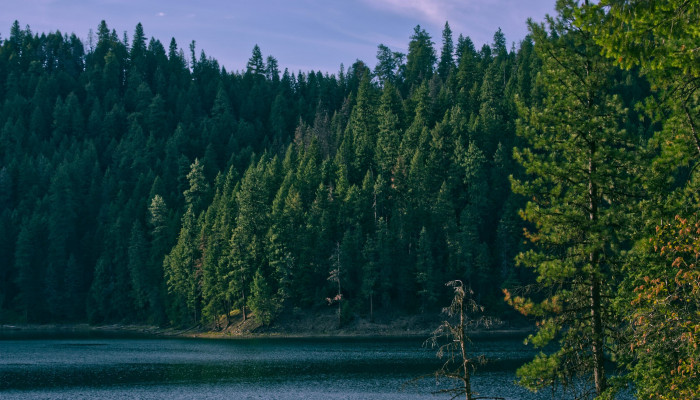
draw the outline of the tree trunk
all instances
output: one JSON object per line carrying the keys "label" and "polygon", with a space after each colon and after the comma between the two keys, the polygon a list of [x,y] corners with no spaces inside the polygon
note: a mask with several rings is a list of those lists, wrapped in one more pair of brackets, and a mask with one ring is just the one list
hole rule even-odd
{"label": "tree trunk", "polygon": [[467,341],[465,329],[466,323],[464,304],[464,298],[462,298],[460,304],[460,325],[459,332],[460,336],[459,340],[463,366],[463,374],[462,379],[464,384],[465,398],[467,400],[472,400],[473,396],[471,388],[470,377],[470,364],[466,347]]}
{"label": "tree trunk", "polygon": [[245,322],[247,318],[246,314],[245,305],[245,294],[243,290],[242,292],[242,304],[241,308],[243,320]]}
{"label": "tree trunk", "polygon": [[225,325],[224,329],[228,328],[230,324],[230,310],[229,301],[227,300],[226,299],[223,303],[223,309],[225,313],[225,321],[226,325]]}
{"label": "tree trunk", "polygon": [[[590,310],[593,335],[592,339],[593,373],[596,394],[599,395],[606,389],[606,383],[604,369],[604,353],[603,349],[604,341],[604,336],[602,319],[601,290],[601,284],[599,274],[600,270],[599,266],[600,262],[598,250],[593,250],[589,255],[589,260],[591,265],[590,306]],[[589,146],[589,217],[590,221],[596,221],[598,218],[598,188],[594,176],[596,172],[596,165],[594,161],[594,157],[596,150],[596,142],[591,142]]]}
{"label": "tree trunk", "polygon": [[591,314],[593,327],[593,338],[592,342],[593,362],[594,360],[593,369],[594,379],[596,394],[599,395],[606,389],[606,382],[604,368],[604,354],[603,347],[604,343],[603,336],[604,338],[602,319],[601,315],[602,309],[601,304],[600,281],[597,276],[593,276],[591,287]]}

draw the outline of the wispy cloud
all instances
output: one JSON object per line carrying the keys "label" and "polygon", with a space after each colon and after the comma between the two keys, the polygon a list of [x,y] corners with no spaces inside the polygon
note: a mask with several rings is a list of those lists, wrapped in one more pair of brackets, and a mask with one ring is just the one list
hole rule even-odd
{"label": "wispy cloud", "polygon": [[419,22],[434,31],[441,29],[448,20],[454,33],[462,33],[470,37],[477,43],[490,43],[493,34],[500,26],[506,36],[507,40],[520,40],[527,32],[525,20],[530,16],[540,19],[546,13],[553,11],[553,0],[530,0],[526,2],[519,0],[362,0],[365,4],[381,12],[408,17]]}
{"label": "wispy cloud", "polygon": [[155,15],[158,17],[164,17],[166,14],[163,12],[159,12]]}
{"label": "wispy cloud", "polygon": [[410,16],[421,16],[433,24],[440,25],[452,17],[454,18],[454,11],[458,9],[456,6],[462,3],[462,8],[464,8],[464,2],[449,0],[365,0],[366,3],[381,9],[399,14]]}

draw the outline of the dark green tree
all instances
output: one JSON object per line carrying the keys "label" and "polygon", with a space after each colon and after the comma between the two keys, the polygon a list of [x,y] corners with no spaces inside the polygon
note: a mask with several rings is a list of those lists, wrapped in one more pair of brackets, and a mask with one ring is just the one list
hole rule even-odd
{"label": "dark green tree", "polygon": [[416,251],[416,281],[418,285],[418,295],[420,299],[420,309],[424,312],[432,309],[437,302],[439,294],[439,282],[441,282],[441,278],[435,262],[432,245],[427,231],[424,226],[421,230]]}
{"label": "dark green tree", "polygon": [[251,57],[248,61],[246,67],[246,73],[256,75],[265,75],[266,70],[263,57],[259,46],[256,44],[253,49]]}
{"label": "dark green tree", "polygon": [[448,23],[446,21],[442,34],[442,45],[439,63],[437,69],[438,74],[445,82],[449,74],[455,66],[454,57],[454,45],[452,35],[452,31],[450,28]]}
{"label": "dark green tree", "polygon": [[388,47],[386,45],[380,44],[377,51],[377,64],[375,67],[374,74],[384,86],[389,83],[395,86],[400,83],[402,76],[403,61],[405,57],[404,53],[394,52]]}
{"label": "dark green tree", "polygon": [[522,384],[534,390],[550,384],[571,387],[576,379],[584,379],[587,385],[575,391],[601,396],[609,389],[606,365],[612,358],[606,347],[611,345],[619,320],[611,300],[617,288],[621,252],[628,237],[624,234],[631,200],[635,194],[638,165],[639,140],[623,129],[620,123],[625,114],[620,98],[609,91],[615,75],[612,64],[602,57],[590,34],[578,30],[573,19],[579,8],[575,2],[566,0],[557,2],[558,17],[547,17],[547,26],[530,23],[530,29],[544,66],[536,82],[545,94],[542,102],[521,110],[520,134],[527,147],[516,149],[515,156],[531,179],[513,179],[513,190],[527,197],[528,202],[521,215],[534,225],[526,234],[535,248],[518,255],[518,262],[536,270],[539,286],[548,291],[537,301],[516,298],[508,300],[522,311],[541,318],[538,333],[528,340],[538,347],[555,341],[557,350],[547,354],[543,353],[517,371]]}
{"label": "dark green tree", "polygon": [[437,59],[431,36],[423,29],[418,25],[414,28],[414,32],[409,43],[409,48],[406,60],[406,68],[404,85],[407,91],[412,90],[412,87],[419,85],[421,82],[426,81],[432,77]]}
{"label": "dark green tree", "polygon": [[278,303],[273,291],[267,281],[266,275],[263,275],[259,269],[253,277],[249,302],[251,311],[252,311],[258,321],[265,325],[269,325],[277,313]]}

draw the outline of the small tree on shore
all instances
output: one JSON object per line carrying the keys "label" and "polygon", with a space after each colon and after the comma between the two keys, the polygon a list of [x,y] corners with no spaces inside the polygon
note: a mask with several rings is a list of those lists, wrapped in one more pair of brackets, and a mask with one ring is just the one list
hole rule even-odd
{"label": "small tree on shore", "polygon": [[442,377],[459,381],[459,386],[440,390],[436,393],[450,393],[452,400],[464,395],[466,400],[485,399],[504,399],[500,397],[478,397],[478,393],[472,391],[471,382],[471,376],[477,365],[485,362],[483,355],[474,356],[470,350],[471,341],[467,334],[468,330],[490,326],[493,321],[483,316],[473,317],[482,313],[484,308],[473,300],[473,291],[465,286],[461,280],[446,282],[446,286],[454,288],[454,296],[450,305],[442,310],[448,317],[432,334],[425,344],[434,348],[444,339],[448,343],[438,346],[437,357],[446,361],[435,373],[436,380]]}

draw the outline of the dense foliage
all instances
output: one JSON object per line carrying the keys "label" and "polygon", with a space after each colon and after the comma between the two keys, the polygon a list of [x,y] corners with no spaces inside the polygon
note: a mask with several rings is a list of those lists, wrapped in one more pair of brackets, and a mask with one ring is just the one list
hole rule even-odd
{"label": "dense foliage", "polygon": [[[557,1],[558,17],[547,19],[547,24],[529,26],[543,65],[535,85],[545,89],[546,97],[522,108],[518,132],[528,144],[514,153],[528,177],[513,180],[513,190],[529,196],[522,216],[536,227],[526,233],[534,248],[518,255],[519,262],[537,270],[537,288],[515,298],[506,290],[507,300],[523,313],[539,316],[538,332],[529,339],[535,346],[551,346],[517,371],[522,384],[536,391],[547,387],[568,389],[577,398],[614,398],[620,389],[632,381],[640,398],[688,399],[700,396],[697,338],[700,328],[697,223],[700,145],[695,122],[698,117],[698,56],[700,12],[696,1],[607,0],[594,5],[570,0]],[[631,74],[622,74],[615,64],[623,66]],[[652,83],[648,92],[644,81]]]}
{"label": "dense foliage", "polygon": [[528,272],[515,270],[513,259],[520,245],[519,200],[510,193],[508,176],[516,171],[511,157],[515,127],[514,97],[529,99],[538,62],[529,39],[522,42],[519,51],[509,50],[500,30],[492,43],[477,51],[469,38],[459,37],[455,46],[447,24],[439,57],[429,33],[416,26],[406,56],[379,45],[377,66],[373,72],[361,60],[337,74],[279,72],[276,60],[255,47],[245,71],[229,73],[191,44],[189,58],[173,39],[167,49],[156,39],[148,41],[140,24],[131,38],[120,38],[102,22],[86,48],[75,35],[35,34],[16,23],[0,48],[1,100],[0,180],[2,187],[1,309],[3,319],[30,322],[81,321],[144,321],[179,324],[217,323],[235,309],[266,322],[291,309],[328,309],[327,299],[335,299],[344,319],[381,312],[411,313],[436,310],[448,294],[443,287],[445,279],[460,278],[472,286],[482,302],[501,312],[500,287],[524,280]]}
{"label": "dense foliage", "polygon": [[103,22],[85,46],[75,35],[35,34],[16,23],[0,46],[0,322],[143,322],[180,326],[200,324],[222,327],[233,317],[269,324],[286,314],[335,310],[340,325],[360,316],[435,313],[453,295],[443,282],[460,279],[489,314],[505,319],[516,318],[516,310],[537,321],[538,332],[528,339],[543,352],[517,372],[522,384],[534,390],[566,388],[577,398],[612,396],[631,381],[640,398],[693,398],[700,395],[698,351],[700,282],[698,274],[700,121],[698,58],[700,13],[697,1],[602,0],[595,3],[559,0],[556,15],[542,24],[530,23],[531,35],[509,49],[501,30],[478,51],[468,36],[455,38],[446,23],[439,48],[419,25],[411,34],[406,55],[379,44],[375,69],[359,60],[336,75],[284,71],[256,45],[244,71],[229,72],[190,43],[188,54],[172,40],[167,48],[137,25],[132,38],[120,37]]}

